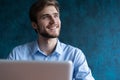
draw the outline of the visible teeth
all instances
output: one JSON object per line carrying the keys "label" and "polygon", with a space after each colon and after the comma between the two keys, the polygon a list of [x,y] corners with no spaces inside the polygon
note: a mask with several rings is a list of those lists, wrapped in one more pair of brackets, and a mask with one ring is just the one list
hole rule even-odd
{"label": "visible teeth", "polygon": [[52,27],[49,29],[56,29],[56,27]]}

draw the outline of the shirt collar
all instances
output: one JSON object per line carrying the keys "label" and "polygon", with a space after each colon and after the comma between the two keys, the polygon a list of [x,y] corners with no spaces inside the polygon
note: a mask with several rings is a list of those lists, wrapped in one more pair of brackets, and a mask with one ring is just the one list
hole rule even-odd
{"label": "shirt collar", "polygon": [[39,48],[37,40],[36,41],[35,40],[31,49],[31,54],[33,54],[33,55],[39,51],[40,51]]}
{"label": "shirt collar", "polygon": [[[38,42],[37,39],[34,43],[34,45],[32,47],[31,51],[33,55],[38,52],[42,52],[41,51],[39,48]],[[56,47],[53,53],[56,53],[61,55],[63,52],[63,50],[61,46],[61,43],[58,39]]]}
{"label": "shirt collar", "polygon": [[54,52],[60,54],[60,56],[63,52],[63,50],[61,46],[61,43],[58,39],[56,47]]}

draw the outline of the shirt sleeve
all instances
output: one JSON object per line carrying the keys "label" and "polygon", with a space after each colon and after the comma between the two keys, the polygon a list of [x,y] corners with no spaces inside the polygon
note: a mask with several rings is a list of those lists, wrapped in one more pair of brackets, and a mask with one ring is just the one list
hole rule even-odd
{"label": "shirt sleeve", "polygon": [[87,61],[84,54],[83,53],[83,52],[78,49],[77,51],[76,49],[76,53],[74,63],[74,69],[73,80],[95,80],[92,75],[91,71],[87,63]]}

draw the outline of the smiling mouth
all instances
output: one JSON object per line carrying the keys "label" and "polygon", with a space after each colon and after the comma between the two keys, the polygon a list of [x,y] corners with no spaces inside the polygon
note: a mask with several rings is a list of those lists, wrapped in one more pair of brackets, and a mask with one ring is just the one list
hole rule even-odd
{"label": "smiling mouth", "polygon": [[55,26],[51,26],[47,29],[54,30],[55,30],[59,27]]}
{"label": "smiling mouth", "polygon": [[57,27],[56,27],[52,27],[48,29],[53,30],[57,29]]}

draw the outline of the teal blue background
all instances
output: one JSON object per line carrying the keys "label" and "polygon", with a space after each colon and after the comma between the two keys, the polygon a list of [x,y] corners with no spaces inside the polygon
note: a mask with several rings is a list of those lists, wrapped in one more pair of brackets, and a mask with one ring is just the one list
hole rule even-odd
{"label": "teal blue background", "polygon": [[[119,78],[120,72],[120,27],[120,0],[59,0],[61,13],[62,28],[60,37],[58,38],[63,42],[72,45],[79,48],[83,51],[86,56],[89,65],[92,70],[93,76],[94,76],[96,80],[120,80],[120,76]],[[33,0],[0,0],[0,57],[1,59],[5,59],[8,55],[11,50],[16,46],[36,39],[36,34],[32,28],[31,25],[28,14],[29,9],[30,5],[35,1]]]}

